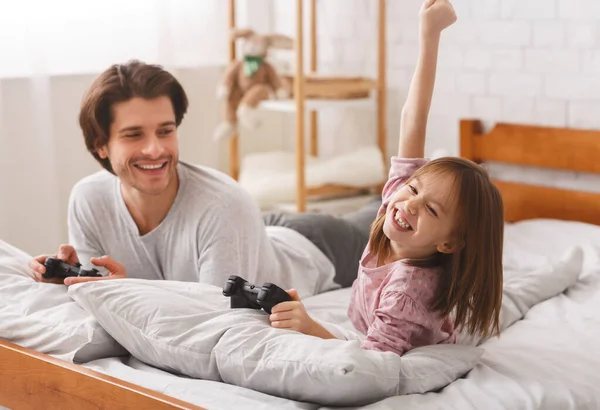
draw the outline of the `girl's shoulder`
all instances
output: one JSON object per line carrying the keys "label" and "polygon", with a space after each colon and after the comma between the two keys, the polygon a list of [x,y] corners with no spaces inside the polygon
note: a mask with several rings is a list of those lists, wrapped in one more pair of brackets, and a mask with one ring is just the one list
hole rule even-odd
{"label": "girl's shoulder", "polygon": [[411,265],[408,260],[397,260],[377,267],[377,256],[366,248],[360,261],[360,273],[370,278],[369,280],[381,284],[382,288],[381,290],[387,293],[405,293],[410,297],[419,301],[430,301],[434,296],[439,286],[440,279],[444,273],[443,267],[422,267]]}
{"label": "girl's shoulder", "polygon": [[360,266],[363,272],[370,273],[382,272],[389,273],[393,272],[397,275],[404,271],[409,272],[414,268],[410,266],[403,260],[398,260],[378,266],[377,265],[377,255],[371,251],[369,246],[367,246],[364,251],[360,260]]}
{"label": "girl's shoulder", "polygon": [[430,304],[435,299],[443,271],[440,267],[416,267],[405,264],[391,267],[389,274],[386,287],[388,291],[403,292],[412,299],[426,306]]}
{"label": "girl's shoulder", "polygon": [[[366,250],[363,255],[360,261],[359,276],[360,280],[366,281],[372,285],[376,284],[380,291],[400,291],[401,283],[408,283],[411,273],[414,268],[406,264],[401,260],[379,266],[377,264],[377,257],[375,253]],[[394,286],[390,289],[390,284]]]}

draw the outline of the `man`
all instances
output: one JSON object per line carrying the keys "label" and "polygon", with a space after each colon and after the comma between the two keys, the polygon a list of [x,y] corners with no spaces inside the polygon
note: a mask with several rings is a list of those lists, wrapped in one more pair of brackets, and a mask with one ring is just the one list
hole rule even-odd
{"label": "man", "polygon": [[[302,297],[336,288],[334,264],[319,248],[304,236],[292,229],[280,226],[265,227],[259,209],[243,188],[226,175],[210,168],[193,166],[179,160],[177,131],[187,110],[188,100],[183,88],[173,76],[158,66],[133,61],[123,65],[113,65],[95,80],[83,99],[79,120],[87,148],[104,169],[79,181],[72,190],[69,201],[68,216],[69,245],[62,245],[55,256],[70,263],[81,262],[84,267],[98,267],[106,275],[101,278],[66,278],[64,284],[69,285],[85,281],[124,278],[158,279],[200,282],[222,287],[229,275],[239,275],[256,284],[272,282],[286,289],[295,288]],[[43,280],[45,254],[29,262],[37,280]]]}

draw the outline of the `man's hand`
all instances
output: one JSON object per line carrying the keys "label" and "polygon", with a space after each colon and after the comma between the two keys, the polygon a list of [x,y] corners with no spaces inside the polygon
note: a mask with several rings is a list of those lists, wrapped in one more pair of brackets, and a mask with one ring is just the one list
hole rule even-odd
{"label": "man's hand", "polygon": [[421,20],[421,34],[424,36],[438,36],[443,30],[456,22],[457,18],[455,11],[449,0],[425,0],[425,1],[420,12]]}
{"label": "man's hand", "polygon": [[69,277],[64,280],[64,284],[68,286],[79,283],[87,282],[92,281],[112,279],[121,279],[127,277],[125,267],[111,258],[107,256],[103,256],[98,258],[91,258],[91,261],[94,265],[106,268],[109,272],[109,276],[101,277]]}
{"label": "man's hand", "polygon": [[59,248],[58,253],[53,255],[40,255],[30,260],[28,264],[29,268],[33,270],[33,277],[36,281],[41,282],[63,284],[63,279],[59,278],[45,279],[42,275],[47,272],[44,264],[45,260],[49,257],[57,258],[65,262],[73,265],[79,262],[77,254],[74,248],[70,245],[63,244]]}

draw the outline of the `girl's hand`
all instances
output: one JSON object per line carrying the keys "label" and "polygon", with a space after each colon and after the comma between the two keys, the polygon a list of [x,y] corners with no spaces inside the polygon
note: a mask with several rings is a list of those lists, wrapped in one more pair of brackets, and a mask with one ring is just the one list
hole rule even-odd
{"label": "girl's hand", "polygon": [[318,337],[324,339],[337,339],[334,335],[317,322],[310,318],[295,289],[286,291],[291,297],[293,301],[279,303],[272,308],[270,317],[271,325],[277,328],[294,330],[307,335]]}
{"label": "girl's hand", "polygon": [[449,0],[425,0],[420,12],[421,20],[421,34],[424,36],[428,36],[432,35],[437,36],[446,28],[452,25],[457,19],[455,11]]}
{"label": "girl's hand", "polygon": [[314,322],[307,313],[305,308],[298,295],[297,291],[294,289],[286,291],[292,299],[292,301],[279,303],[272,308],[269,318],[273,327],[294,330],[309,335],[313,335]]}

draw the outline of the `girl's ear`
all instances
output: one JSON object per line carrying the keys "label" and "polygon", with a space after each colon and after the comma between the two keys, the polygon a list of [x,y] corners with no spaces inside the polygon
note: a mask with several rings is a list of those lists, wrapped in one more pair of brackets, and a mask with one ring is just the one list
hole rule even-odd
{"label": "girl's ear", "polygon": [[463,248],[463,242],[459,240],[454,240],[454,239],[448,242],[445,242],[437,246],[437,248],[438,252],[448,254],[455,253],[459,251]]}

